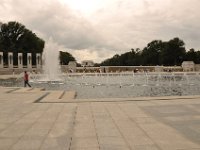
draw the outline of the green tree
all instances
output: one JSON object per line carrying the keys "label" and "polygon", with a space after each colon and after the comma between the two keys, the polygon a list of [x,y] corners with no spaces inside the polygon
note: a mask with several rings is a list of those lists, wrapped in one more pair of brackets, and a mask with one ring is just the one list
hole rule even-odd
{"label": "green tree", "polygon": [[190,61],[194,61],[196,63],[197,58],[197,54],[193,48],[191,49],[186,53],[185,60]]}
{"label": "green tree", "polygon": [[126,53],[126,61],[125,61],[127,66],[131,66],[135,64],[136,62],[137,51],[136,53],[134,49],[131,49],[131,51]]}
{"label": "green tree", "polygon": [[101,64],[101,66],[119,66],[120,64],[120,56],[117,54],[115,55],[111,58],[104,60]]}
{"label": "green tree", "polygon": [[140,59],[141,55],[141,52],[139,48],[135,49],[137,50],[131,49],[131,51],[129,52],[127,52],[123,54],[119,55],[117,54],[115,55],[111,58],[107,59],[101,63],[99,64],[102,66],[128,66],[139,65],[140,63],[141,57]]}
{"label": "green tree", "polygon": [[195,63],[198,64],[200,64],[200,50],[196,52],[196,59]]}
{"label": "green tree", "polygon": [[160,65],[161,63],[160,59],[161,53],[161,52],[163,49],[163,42],[160,40],[155,40],[147,44],[147,47],[144,48],[141,55],[142,55],[142,65]]}
{"label": "green tree", "polygon": [[[14,60],[15,66],[17,63],[17,53],[21,52],[25,56],[26,56],[27,53],[32,53],[33,55],[33,65],[35,65],[35,57],[36,53],[42,53],[43,51],[44,45],[44,41],[38,37],[37,38],[36,34],[29,30],[23,25],[17,22],[7,22],[9,23],[2,24],[0,30],[0,48],[4,53],[4,62],[7,62],[7,53],[9,52],[13,52],[14,56]],[[27,64],[27,57],[25,57],[24,56],[23,63],[26,64]]]}
{"label": "green tree", "polygon": [[101,63],[99,64],[102,66],[124,66],[153,65],[163,65],[167,66],[180,65],[184,60],[188,60],[193,61],[196,63],[200,63],[200,51],[196,51],[192,49],[186,53],[185,45],[184,41],[178,38],[174,38],[168,41],[164,42],[160,40],[155,40],[147,44],[147,45],[143,50],[137,49],[139,48],[133,49],[131,49],[131,51],[120,55],[116,54],[111,58],[107,59]]}
{"label": "green tree", "polygon": [[74,57],[69,53],[68,52],[64,52],[60,51],[60,64],[63,65],[68,65],[69,61],[76,61]]}
{"label": "green tree", "polygon": [[182,39],[177,38],[175,38],[173,39],[168,42],[164,42],[164,48],[161,52],[161,60],[162,64],[167,65],[180,65],[182,62],[184,58],[186,51],[184,45],[185,47],[185,44]]}
{"label": "green tree", "polygon": [[134,49],[131,49],[131,51],[127,53],[129,53],[129,56],[128,61],[130,66],[136,66],[141,65],[141,59],[142,61],[141,57],[142,51],[138,48]]}

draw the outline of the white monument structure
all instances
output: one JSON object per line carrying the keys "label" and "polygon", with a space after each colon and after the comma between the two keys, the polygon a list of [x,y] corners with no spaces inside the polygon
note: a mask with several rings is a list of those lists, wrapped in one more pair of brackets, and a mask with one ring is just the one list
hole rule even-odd
{"label": "white monument structure", "polygon": [[31,53],[27,53],[27,68],[31,69],[32,67],[32,54]]}
{"label": "white monument structure", "polygon": [[3,64],[4,66],[3,61],[3,52],[0,52],[0,68],[3,68]]}
{"label": "white monument structure", "polygon": [[18,68],[23,68],[23,54],[22,53],[18,53]]}
{"label": "white monument structure", "polygon": [[[11,71],[17,73],[23,72],[24,70],[24,69],[28,71],[41,71],[42,67],[42,54],[40,53],[36,53],[36,55],[34,55],[31,53],[27,53],[27,55],[26,55],[23,53],[15,53],[11,52],[5,53],[1,51],[0,52],[0,73],[10,73]],[[24,60],[26,60],[27,58],[27,62],[28,63],[24,64]],[[7,59],[5,60],[4,58],[6,55]]]}
{"label": "white monument structure", "polygon": [[14,53],[10,52],[8,54],[8,66],[10,69],[13,68],[13,54]]}
{"label": "white monument structure", "polygon": [[94,66],[94,62],[91,60],[86,60],[82,61],[81,65],[84,67],[93,67]]}
{"label": "white monument structure", "polygon": [[37,53],[36,56],[36,68],[39,68],[37,69],[41,68],[42,64],[41,59],[42,61],[41,57],[42,58],[40,53]]}
{"label": "white monument structure", "polygon": [[77,64],[76,61],[69,61],[68,66],[69,71],[72,72],[76,72],[76,68]]}
{"label": "white monument structure", "polygon": [[183,71],[195,71],[195,65],[193,61],[184,61],[182,64]]}

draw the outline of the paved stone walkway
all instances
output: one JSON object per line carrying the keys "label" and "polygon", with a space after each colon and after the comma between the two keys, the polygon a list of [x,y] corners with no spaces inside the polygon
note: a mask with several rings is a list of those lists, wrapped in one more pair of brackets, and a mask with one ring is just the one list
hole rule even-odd
{"label": "paved stone walkway", "polygon": [[[73,99],[74,92],[69,92],[69,98],[65,93],[61,92],[43,91],[42,89],[16,88],[4,88],[0,87],[0,150],[200,150],[200,96],[186,97],[150,98],[116,99],[83,100]],[[54,99],[49,98],[50,94]]]}

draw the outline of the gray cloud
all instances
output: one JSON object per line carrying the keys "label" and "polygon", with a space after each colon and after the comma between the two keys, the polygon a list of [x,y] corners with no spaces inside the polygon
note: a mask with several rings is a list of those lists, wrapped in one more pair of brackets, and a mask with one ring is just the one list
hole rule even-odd
{"label": "gray cloud", "polygon": [[28,1],[24,0],[1,0],[0,7],[0,21],[5,22],[13,20],[19,21],[38,34],[45,39],[51,37],[64,49],[70,51],[79,61],[85,59],[93,59],[96,63],[117,53],[122,53],[134,48],[143,48],[149,41],[156,39],[167,40],[178,36],[184,40],[187,48],[191,48],[200,49],[200,28],[199,23],[200,13],[198,8],[200,4],[199,0],[150,0],[111,0],[103,6],[88,16],[80,12],[75,11],[67,5],[63,5],[56,0],[32,0]]}

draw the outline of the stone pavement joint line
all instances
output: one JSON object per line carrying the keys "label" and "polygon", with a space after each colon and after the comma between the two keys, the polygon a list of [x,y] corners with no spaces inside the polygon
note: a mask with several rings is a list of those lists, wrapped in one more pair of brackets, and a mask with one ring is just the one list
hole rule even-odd
{"label": "stone pavement joint line", "polygon": [[77,111],[78,107],[76,106],[73,117],[73,119],[71,131],[71,135],[70,139],[69,150],[70,150],[71,146],[72,148],[72,143],[74,131],[74,128],[76,123]]}
{"label": "stone pavement joint line", "polygon": [[45,93],[40,97],[34,101],[34,103],[38,103],[48,95],[49,95],[49,92],[48,92],[46,93]]}
{"label": "stone pavement joint line", "polygon": [[192,96],[188,97],[183,96],[181,97],[173,97],[169,96],[166,98],[160,97],[160,100],[158,97],[152,98],[141,98],[143,97],[139,98],[105,98],[89,99],[74,99],[74,98],[72,99],[70,98],[66,100],[56,99],[54,101],[48,100],[41,100],[40,103],[89,103],[91,102],[96,103],[109,102],[107,103],[112,102],[129,102],[136,101],[134,102],[141,101],[139,102],[146,101],[166,101],[183,100],[188,100],[192,99],[190,100],[200,99],[200,97],[190,97]]}
{"label": "stone pavement joint line", "polygon": [[21,88],[16,88],[12,89],[10,91],[10,89],[5,93],[11,93],[20,89]]}
{"label": "stone pavement joint line", "polygon": [[126,98],[114,99],[75,99],[76,91],[45,91],[39,88],[8,88],[0,87],[0,150],[200,150],[200,96],[168,97]]}
{"label": "stone pavement joint line", "polygon": [[65,101],[66,99],[71,100],[75,99],[76,95],[76,92],[74,91],[65,91],[65,93],[63,95],[60,99],[62,99],[62,101]]}

